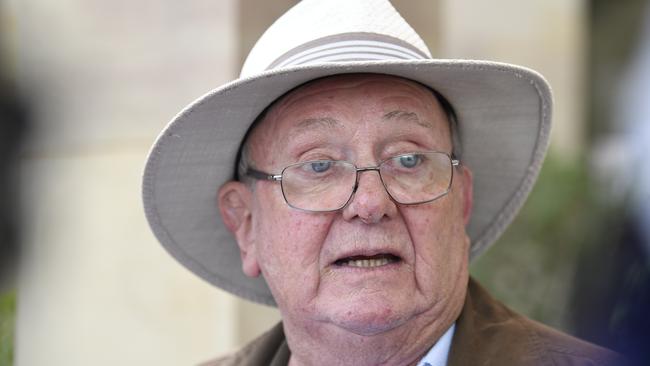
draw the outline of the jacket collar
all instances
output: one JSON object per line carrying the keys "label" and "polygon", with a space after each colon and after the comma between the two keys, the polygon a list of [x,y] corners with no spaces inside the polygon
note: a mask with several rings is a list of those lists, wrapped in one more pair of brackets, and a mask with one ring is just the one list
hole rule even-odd
{"label": "jacket collar", "polygon": [[[525,318],[509,309],[495,299],[474,280],[470,277],[464,307],[456,323],[456,331],[453,338],[447,366],[475,365],[484,364],[488,359],[490,365],[554,365],[552,360],[544,356],[542,340],[526,324]],[[522,359],[530,362],[522,363]]]}

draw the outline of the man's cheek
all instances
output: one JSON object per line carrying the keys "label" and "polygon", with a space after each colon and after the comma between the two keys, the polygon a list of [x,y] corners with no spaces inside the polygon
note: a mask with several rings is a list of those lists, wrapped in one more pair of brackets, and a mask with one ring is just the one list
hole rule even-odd
{"label": "man's cheek", "polygon": [[283,217],[285,219],[274,220],[272,225],[267,228],[268,238],[272,238],[277,254],[286,255],[287,258],[292,258],[297,259],[301,257],[317,255],[326,236],[329,226],[327,222],[321,218],[317,217],[318,214],[311,214],[297,211],[298,213],[293,213]]}
{"label": "man's cheek", "polygon": [[442,202],[434,201],[434,202],[418,206],[408,208],[403,213],[405,217],[407,225],[412,236],[420,239],[431,240],[445,232],[451,221],[448,213],[449,207]]}

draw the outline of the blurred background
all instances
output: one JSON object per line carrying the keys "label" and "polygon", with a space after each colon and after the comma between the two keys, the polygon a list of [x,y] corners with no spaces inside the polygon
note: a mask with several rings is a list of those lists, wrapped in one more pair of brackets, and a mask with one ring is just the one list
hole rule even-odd
{"label": "blurred background", "polygon": [[[102,1],[98,0],[0,0],[0,365],[192,365],[234,350],[279,320],[277,310],[246,302],[209,286],[175,263],[156,241],[145,222],[140,196],[141,171],[150,145],[163,127],[181,108],[204,93],[237,77],[243,58],[266,27],[297,1],[273,0]],[[501,300],[523,314],[593,342],[624,352],[640,363],[649,361],[650,239],[650,147],[650,5],[648,0],[494,0],[487,3],[467,0],[396,0],[392,2],[424,39],[435,57],[486,59],[521,64],[542,72],[554,88],[555,104],[552,145],[538,183],[519,217],[498,243],[472,265],[472,273]]]}

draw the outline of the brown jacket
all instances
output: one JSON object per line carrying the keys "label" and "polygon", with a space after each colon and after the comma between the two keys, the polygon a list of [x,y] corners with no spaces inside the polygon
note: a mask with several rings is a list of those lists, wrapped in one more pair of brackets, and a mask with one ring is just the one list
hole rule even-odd
{"label": "brown jacket", "polygon": [[[494,299],[476,281],[470,280],[463,310],[457,321],[447,366],[480,365],[495,365],[566,366],[624,365],[623,360],[616,354],[608,350],[567,335],[524,317],[512,311]],[[280,323],[269,331],[253,341],[236,353],[207,363],[202,366],[287,366],[290,354]]]}

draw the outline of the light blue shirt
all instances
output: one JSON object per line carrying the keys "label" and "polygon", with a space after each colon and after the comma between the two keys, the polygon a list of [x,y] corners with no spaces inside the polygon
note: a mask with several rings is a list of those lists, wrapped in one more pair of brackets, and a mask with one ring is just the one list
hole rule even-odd
{"label": "light blue shirt", "polygon": [[446,366],[448,357],[455,328],[455,324],[452,325],[443,335],[422,359],[418,362],[417,366]]}

